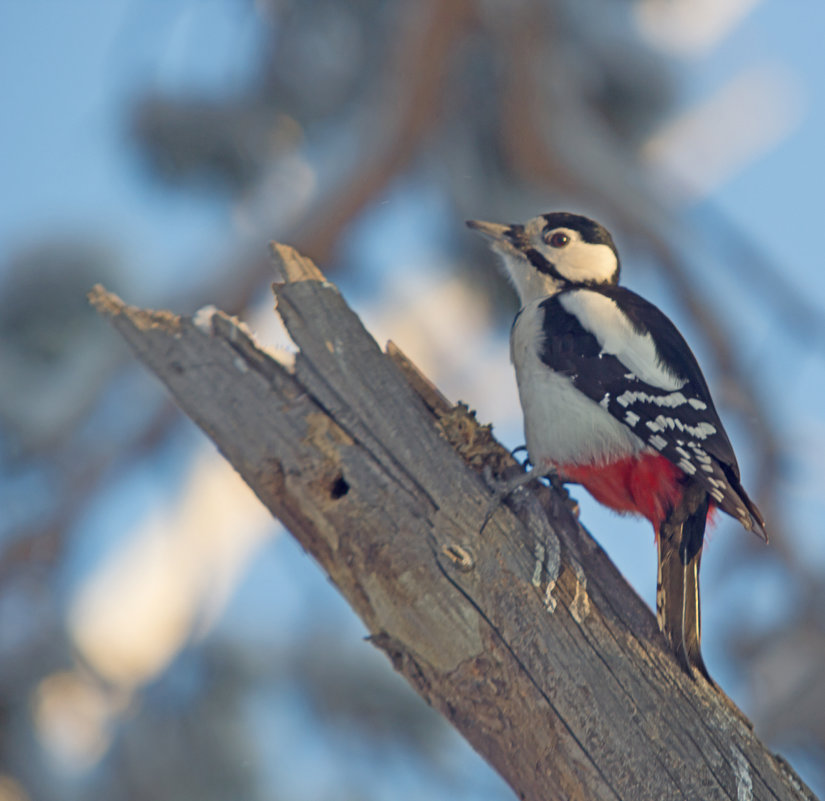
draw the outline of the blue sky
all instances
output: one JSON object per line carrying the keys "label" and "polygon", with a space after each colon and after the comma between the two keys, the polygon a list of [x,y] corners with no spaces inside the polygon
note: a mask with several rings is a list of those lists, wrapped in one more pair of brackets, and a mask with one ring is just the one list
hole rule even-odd
{"label": "blue sky", "polygon": [[103,237],[123,250],[131,268],[164,283],[184,264],[233,240],[227,204],[196,193],[166,191],[149,181],[128,135],[129,116],[136,95],[147,90],[217,94],[234,92],[248,80],[255,62],[260,28],[241,3],[225,0],[144,3],[122,0],[87,2],[69,4],[56,2],[6,3],[0,13],[0,77],[3,87],[2,154],[0,168],[4,190],[0,199],[0,263],[19,247],[55,234],[69,233]]}
{"label": "blue sky", "polygon": [[[210,95],[233,92],[251,76],[262,26],[246,6],[233,0],[175,0],[163,3],[139,3],[132,0],[88,0],[78,3],[41,2],[4,4],[0,17],[0,78],[3,88],[2,154],[0,164],[4,192],[0,198],[0,262],[21,245],[41,237],[44,231],[102,231],[126,248],[136,270],[156,262],[159,272],[169,275],[168,267],[220,246],[233,236],[227,208],[219,199],[205,200],[202,195],[164,191],[148,181],[126,136],[130,107],[137,91],[201,91]],[[686,99],[697,97],[732,75],[755,57],[784,64],[800,79],[806,114],[801,128],[786,142],[724,186],[713,199],[757,241],[807,282],[812,274],[801,266],[819,260],[814,238],[800,233],[818,231],[820,208],[819,188],[823,175],[821,144],[825,130],[825,88],[819,79],[825,69],[821,40],[825,11],[819,3],[765,1],[723,43],[701,62],[686,62],[681,78]]]}

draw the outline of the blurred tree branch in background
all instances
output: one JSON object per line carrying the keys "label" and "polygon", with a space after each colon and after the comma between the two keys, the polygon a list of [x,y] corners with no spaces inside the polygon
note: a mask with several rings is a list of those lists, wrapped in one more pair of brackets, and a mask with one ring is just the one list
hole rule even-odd
{"label": "blurred tree branch in background", "polygon": [[276,288],[279,311],[299,350],[293,370],[288,370],[256,346],[245,328],[218,311],[199,312],[194,320],[130,307],[98,286],[90,298],[244,478],[258,496],[320,564],[366,624],[372,641],[426,700],[445,715],[509,783],[519,798],[666,799],[815,799],[792,770],[757,741],[746,721],[718,689],[683,674],[657,634],[653,617],[574,518],[563,497],[544,489],[544,507],[533,497],[516,504],[520,523],[502,506],[480,534],[491,495],[478,474],[485,466],[499,473],[516,463],[461,406],[454,407],[397,351],[388,359],[317,267],[290,248],[274,246],[285,283]]}
{"label": "blurred tree branch in background", "polygon": [[[204,176],[237,198],[238,212],[259,230],[291,239],[309,256],[328,262],[346,228],[411,168],[440,171],[461,215],[478,214],[478,200],[504,220],[558,204],[585,206],[651,256],[669,281],[710,348],[729,401],[735,404],[750,430],[758,466],[757,493],[781,545],[781,509],[775,496],[782,457],[763,390],[736,356],[736,339],[724,323],[724,310],[711,305],[693,264],[683,256],[683,227],[673,206],[652,192],[634,149],[654,128],[670,104],[668,70],[660,57],[628,38],[602,42],[597,31],[580,31],[577,13],[563,4],[525,3],[505,11],[471,2],[403,4],[363,3],[354,10],[315,0],[275,14],[271,52],[264,58],[262,78],[246,97],[225,102],[157,96],[144,99],[135,115],[134,136],[154,168],[172,184],[200,186]],[[186,303],[195,308],[220,295],[231,312],[242,311],[266,282],[268,266],[255,246],[255,255],[239,254],[206,285],[194,286]],[[322,163],[315,178],[302,168],[304,147],[320,142],[329,128],[357,138],[356,151],[345,162]],[[762,262],[767,292],[774,298],[784,284],[779,273]],[[333,45],[313,71],[307,64],[325,35]],[[343,68],[349,36],[364,46],[355,63]],[[800,326],[799,305],[781,310],[792,328]],[[64,526],[69,507],[58,503],[54,518]],[[603,13],[618,20],[626,12],[607,3]],[[74,485],[66,495],[74,500],[85,491]],[[567,62],[573,45],[581,49],[573,62]],[[319,82],[325,87],[322,104],[317,99]],[[90,475],[85,493],[98,483]],[[318,190],[303,191],[308,179]]]}

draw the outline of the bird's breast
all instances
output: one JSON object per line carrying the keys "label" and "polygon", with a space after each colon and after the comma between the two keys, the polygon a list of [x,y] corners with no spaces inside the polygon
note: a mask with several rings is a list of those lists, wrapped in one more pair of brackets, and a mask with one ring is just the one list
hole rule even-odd
{"label": "bird's breast", "polygon": [[526,305],[516,318],[511,333],[511,358],[514,365],[524,420],[526,442],[531,462],[535,465],[546,463],[594,464],[612,461],[646,450],[645,444],[626,426],[611,415],[607,410],[575,388],[570,376],[554,371],[540,359],[544,337],[544,308],[540,305],[545,299],[541,298]]}

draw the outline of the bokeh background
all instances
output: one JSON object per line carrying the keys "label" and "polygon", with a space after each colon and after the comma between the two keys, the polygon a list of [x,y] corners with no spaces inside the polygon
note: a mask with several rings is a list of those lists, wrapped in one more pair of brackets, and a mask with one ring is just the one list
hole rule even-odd
{"label": "bokeh background", "polygon": [[[624,282],[664,307],[695,346],[741,461],[745,482],[769,519],[773,542],[767,549],[727,519],[717,522],[703,561],[704,649],[710,671],[817,793],[825,793],[825,285],[822,250],[825,119],[825,9],[805,0],[207,0],[84,0],[7,2],[0,11],[0,801],[187,799],[508,799],[509,789],[394,673],[319,569],[305,556],[85,303],[85,292],[98,280],[130,302],[189,313],[209,302],[247,319],[264,343],[290,350],[272,307],[266,241],[288,241],[318,261],[381,342],[392,337],[453,400],[466,400],[509,447],[521,443],[521,419],[506,346],[515,300],[483,243],[462,226],[466,217],[512,222],[561,208],[593,215],[612,230],[622,252]],[[649,604],[653,601],[656,558],[648,525],[613,516],[576,491],[585,523]]]}

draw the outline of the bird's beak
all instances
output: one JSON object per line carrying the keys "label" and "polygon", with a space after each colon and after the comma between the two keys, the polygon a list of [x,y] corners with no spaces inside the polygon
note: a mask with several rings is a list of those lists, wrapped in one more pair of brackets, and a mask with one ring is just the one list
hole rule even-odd
{"label": "bird's beak", "polygon": [[512,226],[503,224],[473,220],[469,220],[465,222],[468,227],[479,232],[489,238],[495,241],[507,241],[507,235],[512,232]]}

